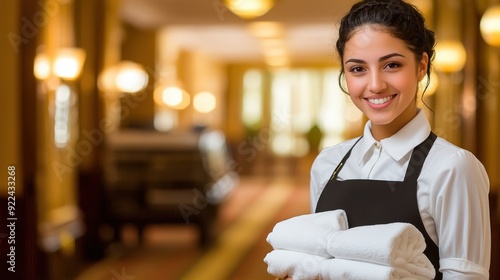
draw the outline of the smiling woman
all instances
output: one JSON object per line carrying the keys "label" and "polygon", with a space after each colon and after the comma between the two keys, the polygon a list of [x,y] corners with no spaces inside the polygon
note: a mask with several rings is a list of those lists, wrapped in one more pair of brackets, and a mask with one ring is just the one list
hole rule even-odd
{"label": "smiling woman", "polygon": [[[366,0],[354,5],[348,14],[342,19],[337,44],[349,95],[353,102],[368,118],[363,136],[324,150],[316,159],[311,172],[311,196],[312,210],[318,212],[343,208],[347,213],[350,227],[393,222],[405,222],[414,224],[425,237],[427,245],[425,254],[434,265],[437,279],[450,279],[463,278],[487,279],[490,260],[490,236],[488,200],[489,180],[482,164],[469,152],[452,145],[432,132],[423,111],[417,107],[416,98],[419,83],[425,76],[429,77],[435,44],[434,33],[425,27],[424,19],[416,7],[399,0],[386,1]],[[401,200],[402,193],[407,193],[406,200]],[[391,186],[391,192],[385,192],[387,186]],[[470,217],[464,223],[461,217]],[[469,207],[456,207],[456,205],[469,205]],[[465,233],[457,237],[456,232]],[[328,174],[334,169],[333,177]]]}
{"label": "smiling woman", "polygon": [[[434,33],[425,26],[424,18],[417,8],[401,0],[366,0],[355,4],[341,22],[336,46],[341,60],[341,86],[344,77],[347,86],[344,90],[356,106],[368,119],[362,136],[322,150],[314,162],[311,171],[311,211],[317,213],[341,209],[345,211],[350,228],[371,226],[381,224],[404,223],[413,225],[422,235],[426,244],[424,254],[435,270],[435,276],[428,274],[422,279],[488,279],[491,247],[489,205],[488,201],[489,179],[483,166],[472,153],[451,144],[433,133],[423,110],[418,108],[416,100],[420,82],[426,75],[430,78],[431,63],[434,55]],[[307,267],[284,261],[280,263],[268,263],[269,267],[280,266],[282,273],[276,276],[296,279],[338,279],[331,275],[332,269],[326,268],[328,259],[312,251],[300,253],[309,254]],[[421,278],[416,270],[408,270],[405,265],[392,263],[382,267],[379,261],[377,271],[386,270],[385,276],[377,277],[375,272],[371,279],[397,279],[403,275],[410,278]],[[367,279],[359,276],[359,265],[352,264],[356,269],[343,275],[344,279]],[[294,253],[291,248],[273,248],[283,250],[290,249],[289,259],[293,259]],[[334,259],[343,258],[331,250]],[[318,242],[316,235],[311,237],[311,242]],[[301,233],[290,232],[290,238]],[[372,238],[368,232],[364,241]],[[380,240],[373,238],[374,244]]]}

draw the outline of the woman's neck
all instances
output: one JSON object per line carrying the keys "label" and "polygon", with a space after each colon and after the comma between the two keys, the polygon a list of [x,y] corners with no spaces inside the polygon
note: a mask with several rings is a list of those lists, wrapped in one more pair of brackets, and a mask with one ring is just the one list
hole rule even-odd
{"label": "woman's neck", "polygon": [[371,132],[375,140],[379,141],[383,139],[391,137],[407,124],[417,115],[418,111],[416,106],[411,106],[401,113],[398,117],[388,124],[378,125],[372,123]]}

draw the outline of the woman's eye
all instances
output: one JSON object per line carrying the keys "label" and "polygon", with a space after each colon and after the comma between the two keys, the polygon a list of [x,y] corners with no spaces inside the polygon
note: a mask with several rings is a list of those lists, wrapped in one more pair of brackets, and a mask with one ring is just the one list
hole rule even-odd
{"label": "woman's eye", "polygon": [[362,72],[365,70],[361,67],[357,66],[354,67],[350,68],[349,72],[357,73]]}
{"label": "woman's eye", "polygon": [[386,66],[386,68],[392,69],[400,67],[400,64],[398,63],[390,62],[392,63],[388,63]]}

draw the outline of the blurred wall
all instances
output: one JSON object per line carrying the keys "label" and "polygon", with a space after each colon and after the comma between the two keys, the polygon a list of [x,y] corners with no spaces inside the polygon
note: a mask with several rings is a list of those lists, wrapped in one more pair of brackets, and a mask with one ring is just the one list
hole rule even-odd
{"label": "blurred wall", "polygon": [[[226,87],[227,80],[226,75],[226,64],[202,53],[194,51],[183,51],[179,53],[178,68],[178,77],[183,83],[187,91],[191,96],[191,106],[180,112],[180,127],[189,128],[194,125],[201,126],[206,126],[219,129],[223,127],[227,115],[225,113],[228,107],[226,97],[227,94]],[[204,91],[211,92],[216,98],[216,107],[214,111],[206,113],[197,112],[193,106],[193,99],[195,95]]]}
{"label": "blurred wall", "polygon": [[[120,60],[125,61],[129,60],[144,66],[150,77],[148,86],[143,94],[143,98],[140,98],[140,102],[133,102],[134,96],[124,94],[122,98],[122,108],[127,107],[129,114],[122,114],[121,123],[121,127],[136,127],[153,128],[154,112],[154,101],[153,97],[155,70],[157,61],[156,52],[156,46],[157,34],[156,30],[141,30],[122,22],[122,37],[121,46],[118,51],[121,55]],[[133,106],[127,105],[132,103],[136,104]]]}
{"label": "blurred wall", "polygon": [[[5,35],[0,42],[0,52],[3,71],[0,76],[0,83],[2,86],[2,92],[0,95],[0,102],[1,106],[0,115],[0,132],[2,136],[0,142],[0,147],[2,175],[1,178],[3,182],[7,182],[7,174],[6,170],[9,165],[19,166],[20,158],[20,120],[21,114],[19,109],[20,95],[19,81],[21,80],[20,73],[20,60],[19,56],[21,40],[15,34],[19,34],[20,26],[20,8],[17,1],[3,1],[0,5],[0,19],[2,19],[0,26],[0,34]],[[18,195],[22,195],[22,182],[20,179],[17,183],[16,188]],[[4,183],[1,189],[0,196],[7,196],[7,185]],[[21,178],[21,169],[18,167],[18,177]]]}
{"label": "blurred wall", "polygon": [[464,44],[467,56],[466,63],[463,70],[450,73],[438,72],[439,80],[439,86],[436,93],[428,99],[434,112],[431,115],[433,129],[437,134],[453,143],[474,153],[484,165],[489,175],[492,193],[499,190],[499,178],[500,150],[497,143],[500,136],[499,111],[500,100],[498,97],[500,93],[500,50],[487,44],[482,37],[479,28],[479,23],[482,16],[488,7],[498,4],[498,0],[478,0],[476,1],[433,1],[434,11],[432,19],[432,28],[436,33],[437,43],[448,40],[454,40]]}

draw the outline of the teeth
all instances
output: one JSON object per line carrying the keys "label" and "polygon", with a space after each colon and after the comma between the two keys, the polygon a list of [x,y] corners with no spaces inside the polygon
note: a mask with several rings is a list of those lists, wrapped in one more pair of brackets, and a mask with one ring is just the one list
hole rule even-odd
{"label": "teeth", "polygon": [[385,103],[392,99],[394,96],[393,94],[392,96],[384,97],[386,98],[374,99],[368,99],[368,100],[370,103],[378,105],[381,104]]}

